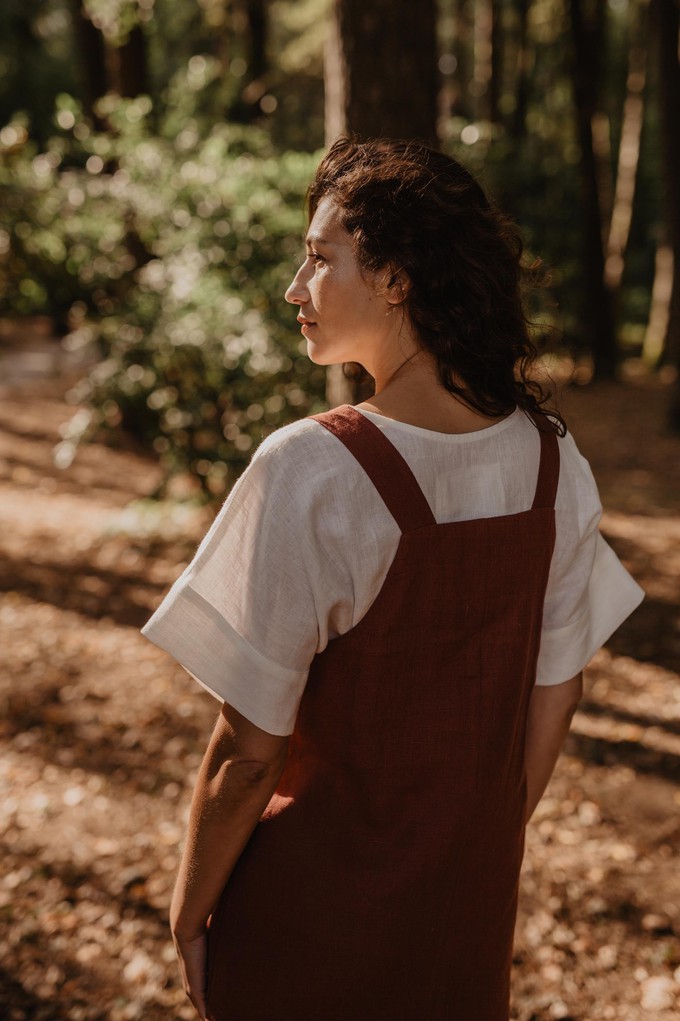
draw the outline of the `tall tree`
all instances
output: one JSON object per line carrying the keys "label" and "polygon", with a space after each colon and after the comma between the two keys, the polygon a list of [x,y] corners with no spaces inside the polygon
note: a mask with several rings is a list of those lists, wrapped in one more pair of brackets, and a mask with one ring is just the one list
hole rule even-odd
{"label": "tall tree", "polygon": [[615,186],[612,198],[610,220],[606,248],[605,283],[616,296],[622,281],[625,255],[630,233],[636,188],[636,180],[640,154],[640,144],[644,118],[644,93],[646,80],[647,52],[647,33],[648,9],[646,3],[636,3],[630,10],[629,31],[628,72],[623,107]]}
{"label": "tall tree", "polygon": [[113,52],[114,73],[117,90],[121,96],[133,98],[148,91],[147,49],[146,38],[141,24],[136,24],[131,29],[127,37]]}
{"label": "tall tree", "polygon": [[95,101],[105,94],[107,90],[106,61],[106,46],[103,34],[93,23],[82,0],[72,0],[73,27],[81,74],[83,107],[88,116],[99,126],[99,120],[94,111]]}
{"label": "tall tree", "polygon": [[[374,0],[369,5],[363,0],[335,0],[331,13],[325,65],[326,107],[326,139],[329,144],[342,133],[350,131],[364,138],[375,137],[417,138],[436,145],[438,84],[436,22],[437,6],[435,0],[422,0],[417,4],[407,0]],[[332,405],[356,399],[358,388],[344,377],[341,366],[331,366],[328,371],[327,398]]]}
{"label": "tall tree", "polygon": [[489,103],[490,119],[495,122],[500,122],[500,103],[502,95],[504,70],[504,45],[505,35],[503,19],[503,7],[500,0],[491,0],[492,21],[491,30],[491,73]]}
{"label": "tall tree", "polygon": [[662,171],[664,190],[666,232],[673,259],[673,271],[665,345],[665,359],[676,366],[678,374],[670,410],[670,424],[674,431],[680,432],[680,198],[677,187],[677,172],[680,165],[680,135],[677,118],[680,107],[680,65],[678,57],[680,18],[677,0],[652,0],[651,10],[657,45],[659,76],[658,94],[660,107]]}
{"label": "tall tree", "polygon": [[238,41],[241,45],[237,48],[242,52],[246,67],[240,92],[230,106],[227,119],[247,123],[262,115],[260,103],[267,90],[267,73],[268,69],[267,50],[268,24],[266,0],[240,0],[232,6],[231,14],[232,44]]}
{"label": "tall tree", "polygon": [[598,76],[604,24],[605,0],[596,0],[594,18],[586,18],[583,0],[570,0],[570,14],[573,58],[573,85],[578,134],[581,152],[583,207],[583,227],[582,282],[583,298],[582,327],[587,345],[593,356],[596,376],[611,377],[615,374],[617,354],[612,295],[605,281],[605,259],[602,234],[602,214],[598,184],[598,170],[593,137],[593,120],[596,115]]}
{"label": "tall tree", "polygon": [[470,87],[473,75],[472,68],[472,43],[474,26],[472,5],[465,0],[454,0],[453,5],[454,33],[453,50],[456,60],[456,81],[458,89],[457,99],[454,111],[456,115],[468,119],[472,117],[472,98],[470,92]]}
{"label": "tall tree", "polygon": [[477,0],[474,7],[473,58],[473,78],[469,86],[474,98],[473,106],[476,119],[493,120],[498,111],[495,107],[497,97],[494,93],[494,70],[498,71],[497,63],[500,50],[494,52],[495,34],[494,20],[497,14],[497,5],[491,0]]}
{"label": "tall tree", "polygon": [[109,90],[129,99],[149,92],[147,37],[136,5],[102,4],[96,0],[70,0],[73,17],[74,33],[84,80],[84,99],[86,108],[93,115],[92,107],[97,98]]}
{"label": "tall tree", "polygon": [[266,48],[267,36],[267,13],[265,0],[246,0],[245,11],[248,29],[248,36],[249,50],[248,55],[249,75],[251,79],[261,78],[267,70]]}
{"label": "tall tree", "polygon": [[363,0],[336,0],[331,13],[331,45],[337,49],[337,59],[330,58],[326,75],[333,74],[338,78],[330,87],[327,97],[337,108],[329,112],[329,122],[341,132],[348,129],[366,137],[417,137],[434,143],[437,137],[436,123],[438,84],[436,30],[436,3],[432,0],[423,0],[416,5],[409,0],[374,0],[369,5]]}
{"label": "tall tree", "polygon": [[518,140],[523,139],[526,134],[526,122],[530,88],[530,67],[532,56],[529,45],[528,19],[530,0],[516,0],[517,34],[515,72],[515,102],[510,129],[512,136]]}

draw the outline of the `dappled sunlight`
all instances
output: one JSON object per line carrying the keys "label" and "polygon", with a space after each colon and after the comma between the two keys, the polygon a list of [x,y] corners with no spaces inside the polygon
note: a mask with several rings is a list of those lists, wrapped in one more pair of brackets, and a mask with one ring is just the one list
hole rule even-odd
{"label": "dappled sunlight", "polygon": [[580,748],[591,761],[600,761],[605,764],[624,762],[641,772],[654,772],[680,783],[680,687],[677,673],[628,657],[614,655],[607,650],[601,650],[595,657],[588,671],[584,696],[573,722],[570,749],[575,752]]}
{"label": "dappled sunlight", "polygon": [[[511,294],[487,299],[496,266],[509,283],[518,269],[528,330],[539,354],[527,372],[546,387],[595,476],[604,508],[600,531],[647,596],[585,670],[584,692],[552,779],[527,829],[512,967],[510,1021],[676,1021],[680,992],[680,356],[678,349],[677,204],[678,13],[676,0],[541,0],[351,4],[345,0],[52,0],[8,5],[0,17],[0,630],[0,1018],[4,1021],[196,1021],[180,978],[167,917],[194,785],[220,703],[138,632],[196,552],[218,509],[259,446],[278,427],[363,396],[358,375],[313,363],[284,293],[305,255],[305,197],[324,147],[340,136],[426,138],[473,173],[496,210],[518,225],[523,249],[509,260],[485,224],[489,258],[468,244],[482,277],[463,281],[462,248],[430,258],[427,217],[373,233],[414,285],[400,311],[418,308],[433,331],[466,351],[470,317],[480,331]],[[450,229],[474,236],[462,207]],[[315,273],[338,268],[323,253],[314,253]],[[437,273],[446,264],[456,271],[445,289]],[[480,393],[491,385],[487,367],[477,375]],[[396,201],[411,193],[402,174]]]}
{"label": "dappled sunlight", "polygon": [[[51,471],[52,450],[70,410],[55,388],[34,400],[26,390],[0,414],[0,554],[3,564],[0,627],[7,638],[0,674],[2,767],[0,773],[0,802],[5,868],[0,884],[0,949],[10,973],[5,981],[18,1020],[64,1018],[96,1021],[191,1019],[192,1013],[180,988],[167,923],[167,913],[192,786],[219,707],[175,663],[139,635],[138,628],[191,556],[213,512],[193,502],[149,500],[157,481],[156,469],[143,455],[96,445],[80,448],[69,469]],[[625,423],[631,403],[654,437],[659,432],[664,393],[647,388],[595,387],[571,390],[562,399],[580,445],[596,451],[596,469],[615,495],[621,474],[645,471],[652,482],[638,511],[606,507],[602,531],[648,591],[648,598],[592,662],[565,753],[528,830],[514,964],[525,1012],[579,989],[594,1003],[607,1001],[607,983],[615,968],[622,995],[633,1003],[650,994],[659,954],[676,955],[680,894],[677,888],[678,806],[680,802],[680,573],[677,568],[680,538],[674,482],[665,467],[678,452],[678,440],[649,443],[649,434]]]}
{"label": "dappled sunlight", "polygon": [[680,617],[680,518],[655,516],[651,517],[633,514],[628,515],[612,512],[604,512],[602,522],[602,531],[643,584],[649,599],[673,605]]}

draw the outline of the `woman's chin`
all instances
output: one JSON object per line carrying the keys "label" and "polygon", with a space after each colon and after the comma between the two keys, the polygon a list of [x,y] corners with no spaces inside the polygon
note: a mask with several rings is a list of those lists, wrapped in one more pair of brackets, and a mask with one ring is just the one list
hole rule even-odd
{"label": "woman's chin", "polygon": [[311,361],[320,366],[329,366],[337,364],[342,364],[348,359],[342,355],[329,351],[324,351],[323,347],[314,343],[311,339],[307,339],[307,355]]}

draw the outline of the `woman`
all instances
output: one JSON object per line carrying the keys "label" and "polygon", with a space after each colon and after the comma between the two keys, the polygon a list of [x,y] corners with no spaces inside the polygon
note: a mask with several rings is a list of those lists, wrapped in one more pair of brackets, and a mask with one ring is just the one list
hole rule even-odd
{"label": "woman", "polygon": [[520,242],[468,173],[452,159],[418,144],[339,140],[322,162],[310,190],[306,258],[285,295],[297,310],[310,358],[319,365],[359,362],[376,381],[372,399],[282,428],[261,445],[195,556],[143,633],[170,652],[224,704],[197,780],[186,844],[170,912],[185,987],[200,1016],[219,1021],[507,1021],[512,943],[525,827],[547,783],[581,693],[583,665],[641,599],[641,591],[596,532],[601,509],[591,474],[560,419],[526,375],[532,354],[519,294]]}

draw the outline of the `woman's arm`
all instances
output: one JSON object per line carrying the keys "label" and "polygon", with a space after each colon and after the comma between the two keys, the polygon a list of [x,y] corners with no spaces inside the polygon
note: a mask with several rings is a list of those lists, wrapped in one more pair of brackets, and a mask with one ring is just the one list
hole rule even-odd
{"label": "woman's arm", "polygon": [[583,691],[582,672],[570,679],[557,685],[536,685],[533,690],[529,708],[525,752],[525,760],[527,776],[527,805],[526,820],[530,819],[549,781]]}
{"label": "woman's arm", "polygon": [[285,763],[289,738],[272,735],[255,726],[225,702],[200,768],[192,799],[187,836],[170,909],[170,923],[181,966],[184,987],[202,1018],[205,1014],[206,925],[233,868],[277,786]]}

